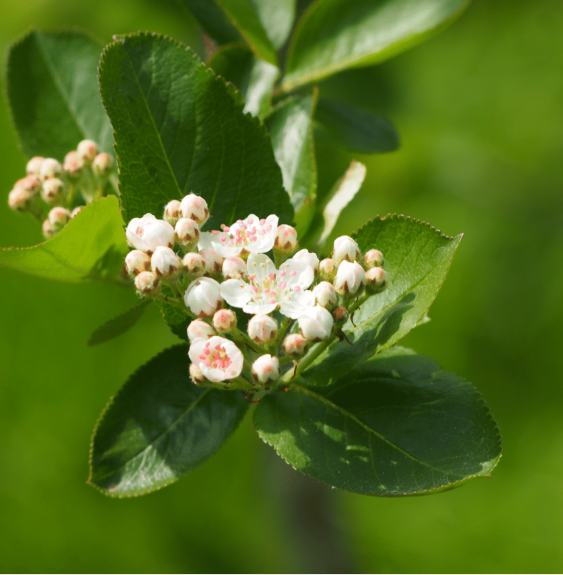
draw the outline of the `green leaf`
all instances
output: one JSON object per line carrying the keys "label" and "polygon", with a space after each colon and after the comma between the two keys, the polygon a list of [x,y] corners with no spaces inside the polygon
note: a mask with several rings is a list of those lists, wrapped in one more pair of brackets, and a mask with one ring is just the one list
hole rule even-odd
{"label": "green leaf", "polygon": [[315,114],[315,139],[320,142],[349,151],[366,154],[389,152],[397,149],[400,145],[399,136],[394,126],[388,119],[365,112],[343,103],[324,99],[320,99]]}
{"label": "green leaf", "polygon": [[301,19],[291,42],[282,90],[289,91],[299,86],[320,80],[348,68],[368,66],[387,59],[424,40],[453,21],[468,4],[468,0],[355,0],[351,2],[344,0],[316,0]]}
{"label": "green leaf", "polygon": [[101,150],[107,152],[113,152],[113,143],[111,127],[100,100],[97,78],[97,70],[102,48],[100,44],[85,34],[73,31],[47,33],[40,30],[34,30],[15,43],[8,52],[7,65],[7,93],[14,122],[24,154],[28,157],[37,156],[54,157],[61,161],[68,152],[75,149],[82,139],[91,139],[97,142]]}
{"label": "green leaf", "polygon": [[331,486],[366,495],[399,496],[430,493],[458,486],[470,479],[490,475],[500,458],[502,449],[498,428],[482,398],[473,385],[455,374],[445,371],[430,359],[403,348],[394,348],[357,367],[334,385],[318,390],[294,383],[289,392],[271,394],[262,399],[254,413],[254,424],[261,438],[275,449],[278,454],[296,469]]}
{"label": "green leaf", "polygon": [[349,341],[316,344],[319,355],[309,368],[303,371],[302,377],[308,382],[318,385],[327,385],[335,382],[346,374],[353,367],[396,343],[418,324],[435,298],[444,280],[454,254],[462,236],[448,237],[425,223],[402,216],[390,215],[383,218],[374,218],[353,235],[363,253],[374,247],[383,253],[385,260],[384,267],[388,275],[388,285],[384,291],[369,298],[342,327]]}
{"label": "green leaf", "polygon": [[88,280],[101,280],[123,284],[119,276],[128,249],[123,228],[123,222],[116,197],[110,196],[88,204],[54,237],[36,246],[24,248],[0,248],[0,263],[10,268],[37,276],[61,281],[78,282]]}
{"label": "green leaf", "polygon": [[122,38],[106,47],[100,69],[100,80],[102,97],[114,128],[116,153],[119,162],[120,190],[125,221],[150,213],[160,216],[166,203],[192,192],[201,194],[208,202],[212,213],[206,227],[214,229],[254,213],[262,217],[276,213],[282,222],[292,222],[293,210],[283,186],[280,169],[275,161],[269,137],[258,120],[242,113],[242,100],[239,93],[203,65],[199,59],[189,48],[158,35],[139,34]]}
{"label": "green leaf", "polygon": [[262,117],[270,113],[271,105],[271,92],[279,73],[279,68],[255,57],[245,45],[236,43],[221,46],[206,63],[214,72],[235,85],[241,93],[245,102],[243,112]]}
{"label": "green leaf", "polygon": [[220,44],[242,41],[242,37],[235,26],[231,22],[218,3],[213,0],[178,0],[181,5],[185,5],[190,10],[206,32],[216,41]]}
{"label": "green leaf", "polygon": [[181,339],[188,341],[187,332],[187,327],[192,320],[190,316],[174,305],[168,304],[162,301],[156,301],[159,307],[164,320],[167,324],[172,332]]}
{"label": "green leaf", "polygon": [[285,43],[291,31],[295,16],[296,0],[251,0],[262,24],[275,49],[280,49]]}
{"label": "green leaf", "polygon": [[312,116],[314,112],[317,98],[316,90],[313,94],[284,100],[266,120],[271,136],[275,156],[282,172],[284,186],[289,194],[295,211],[299,235],[304,234],[308,227],[314,214],[314,203],[317,186],[317,172],[312,131]]}
{"label": "green leaf", "polygon": [[95,330],[90,337],[87,343],[88,346],[92,346],[109,341],[121,335],[134,326],[144,313],[146,309],[153,301],[146,299],[141,301],[138,305],[114,317]]}
{"label": "green leaf", "polygon": [[116,497],[141,495],[168,485],[199,466],[220,449],[242,420],[249,404],[240,393],[197,387],[189,379],[189,363],[186,346],[182,344],[171,348],[156,356],[133,375],[106,408],[94,432],[91,454],[89,482],[107,494]]}

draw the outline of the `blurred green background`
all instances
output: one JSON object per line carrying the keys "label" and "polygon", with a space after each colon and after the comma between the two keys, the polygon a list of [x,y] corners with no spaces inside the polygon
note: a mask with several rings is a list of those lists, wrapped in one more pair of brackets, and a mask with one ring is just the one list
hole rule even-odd
{"label": "blurred green background", "polygon": [[[128,335],[93,349],[84,345],[93,328],[136,302],[132,291],[99,284],[77,285],[49,282],[0,268],[0,571],[10,572],[312,572],[344,570],[362,572],[560,572],[563,568],[563,367],[561,348],[563,341],[563,4],[557,0],[475,0],[458,22],[434,39],[376,68],[351,71],[325,82],[320,89],[328,94],[389,115],[401,130],[402,148],[394,154],[356,158],[368,164],[368,176],[356,202],[346,210],[336,232],[348,233],[372,215],[399,212],[427,221],[448,234],[466,233],[440,295],[430,311],[431,321],[411,333],[403,342],[478,385],[501,426],[505,453],[492,479],[477,480],[459,489],[435,496],[399,499],[377,499],[333,491],[292,471],[259,442],[248,420],[217,456],[173,486],[141,499],[110,500],[85,484],[90,433],[103,407],[132,371],[175,340],[153,309]],[[147,30],[166,33],[201,50],[194,24],[166,3],[146,0],[80,2],[76,0],[3,0],[0,21],[0,49],[31,27],[80,26],[107,43],[113,34]],[[6,194],[25,169],[5,103],[0,106],[0,187]],[[0,246],[32,245],[42,240],[34,221],[13,213],[0,201]],[[319,148],[320,194],[344,171],[352,155]]]}

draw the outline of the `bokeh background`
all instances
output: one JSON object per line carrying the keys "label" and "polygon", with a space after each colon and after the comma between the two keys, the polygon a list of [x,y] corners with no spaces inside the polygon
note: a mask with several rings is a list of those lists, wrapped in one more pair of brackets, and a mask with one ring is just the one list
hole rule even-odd
{"label": "bokeh background", "polygon": [[[324,93],[390,116],[401,130],[402,148],[394,154],[356,158],[368,164],[368,177],[354,205],[347,208],[336,232],[349,233],[371,215],[399,212],[428,221],[448,234],[466,233],[440,295],[430,310],[431,322],[416,329],[403,342],[478,385],[501,426],[505,453],[492,478],[473,481],[460,489],[434,496],[398,499],[378,499],[333,491],[294,472],[258,440],[248,420],[217,456],[173,486],[139,499],[111,500],[86,485],[89,438],[100,411],[132,371],[175,340],[153,309],[125,336],[96,348],[85,347],[89,335],[99,324],[136,302],[132,292],[112,286],[54,283],[0,268],[0,571],[9,572],[312,572],[345,570],[359,572],[561,572],[563,560],[563,4],[557,0],[475,0],[460,20],[432,40],[375,68],[352,71],[324,82]],[[153,0],[26,0],[2,0],[0,26],[1,50],[33,24],[43,27],[80,26],[107,43],[113,34],[145,30],[164,32],[201,50],[193,22],[165,2]],[[4,101],[0,106],[0,189],[6,193],[26,169]],[[30,246],[41,241],[39,226],[0,203],[0,246]],[[352,155],[323,148],[318,150],[321,194],[345,171]]]}

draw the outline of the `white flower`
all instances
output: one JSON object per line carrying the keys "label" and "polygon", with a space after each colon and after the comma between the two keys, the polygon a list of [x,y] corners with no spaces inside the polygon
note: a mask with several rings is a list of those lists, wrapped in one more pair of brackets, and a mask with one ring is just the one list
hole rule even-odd
{"label": "white flower", "polygon": [[65,185],[60,179],[56,178],[52,178],[45,181],[42,187],[41,192],[41,196],[44,201],[48,204],[54,206],[63,202],[65,193]]}
{"label": "white flower", "polygon": [[213,325],[218,332],[223,333],[228,333],[235,329],[237,324],[237,318],[236,314],[233,310],[229,309],[221,309],[214,313],[213,320]]}
{"label": "white flower", "polygon": [[199,319],[197,319],[192,321],[189,325],[187,329],[187,333],[189,341],[192,342],[200,338],[204,339],[208,339],[213,336],[217,334],[215,330],[211,325],[204,321]]}
{"label": "white flower", "polygon": [[204,318],[211,317],[220,306],[223,300],[221,296],[220,284],[211,278],[203,277],[195,280],[189,285],[184,296],[184,300],[186,305],[196,316]]}
{"label": "white flower", "polygon": [[108,174],[113,170],[114,161],[112,156],[104,152],[97,155],[94,159],[92,166],[94,173],[102,178]]}
{"label": "white flower", "polygon": [[146,297],[155,297],[159,295],[161,288],[161,284],[159,278],[153,272],[147,271],[143,271],[137,275],[135,279],[135,286],[139,295]]}
{"label": "white flower", "polygon": [[65,208],[61,207],[56,207],[51,209],[48,215],[48,218],[51,226],[54,231],[60,231],[66,224],[69,220],[71,215],[69,210]]}
{"label": "white flower", "polygon": [[312,268],[315,273],[319,270],[319,259],[315,253],[310,252],[306,249],[302,249],[293,256],[293,260],[300,261],[304,262]]}
{"label": "white flower", "polygon": [[291,357],[300,357],[304,355],[306,351],[308,344],[307,340],[303,336],[299,334],[290,334],[283,340],[282,348],[285,354]]}
{"label": "white flower", "polygon": [[225,279],[241,279],[246,278],[247,274],[247,265],[245,261],[238,257],[235,256],[226,258],[223,262],[222,269],[222,273]]}
{"label": "white flower", "polygon": [[158,246],[152,255],[151,260],[152,269],[157,276],[169,279],[177,278],[182,270],[183,266],[182,260],[179,257],[171,248],[163,246]]}
{"label": "white flower", "polygon": [[245,220],[239,220],[230,227],[222,226],[223,231],[202,232],[199,244],[200,249],[212,249],[224,258],[237,256],[244,250],[251,253],[264,253],[270,251],[274,245],[279,217],[272,214],[265,219],[260,219],[251,213]]}
{"label": "white flower", "polygon": [[83,162],[79,159],[77,151],[72,151],[67,153],[64,160],[63,169],[67,177],[71,179],[75,179],[79,177],[83,166]]}
{"label": "white flower", "polygon": [[251,370],[251,374],[255,382],[262,384],[276,381],[280,378],[279,367],[279,358],[266,354],[258,358],[253,364]]}
{"label": "white flower", "polygon": [[355,262],[360,256],[360,250],[358,245],[350,236],[340,236],[334,240],[334,245],[333,258],[339,265],[341,261]]}
{"label": "white flower", "polygon": [[187,253],[183,259],[183,264],[186,271],[193,277],[197,277],[202,276],[205,272],[205,263],[201,255],[197,253]]}
{"label": "white flower", "polygon": [[180,206],[180,201],[176,200],[171,200],[165,207],[163,216],[163,220],[167,221],[170,225],[175,226],[178,221],[182,216]]}
{"label": "white flower", "polygon": [[179,245],[186,251],[190,251],[196,246],[200,236],[200,232],[198,224],[194,220],[187,218],[180,218],[175,225],[175,238]]}
{"label": "white flower", "polygon": [[370,289],[370,291],[375,292],[382,291],[386,287],[387,279],[387,275],[383,268],[379,267],[373,267],[366,272],[366,278],[367,284]]}
{"label": "white flower", "polygon": [[371,249],[365,254],[363,259],[368,268],[377,267],[382,267],[384,260],[383,255],[380,251],[375,249]]}
{"label": "white flower", "polygon": [[199,255],[202,257],[205,265],[205,273],[212,275],[217,275],[221,273],[223,261],[223,257],[217,253],[212,249],[200,249]]}
{"label": "white flower", "polygon": [[143,271],[150,271],[151,267],[151,257],[147,254],[139,250],[132,250],[126,255],[125,262],[127,271],[130,276],[136,276]]}
{"label": "white flower", "polygon": [[43,160],[41,164],[40,173],[40,179],[45,180],[52,178],[61,176],[63,169],[60,163],[56,159],[48,158]]}
{"label": "white flower", "polygon": [[94,141],[90,140],[83,140],[78,144],[77,149],[78,156],[80,160],[86,164],[90,164],[94,159],[98,153],[98,146]]}
{"label": "white flower", "polygon": [[318,304],[323,307],[328,309],[332,309],[336,305],[338,301],[338,297],[335,290],[334,286],[330,283],[326,281],[322,281],[313,289],[313,293],[315,297]]}
{"label": "white flower", "polygon": [[366,283],[366,275],[364,270],[359,263],[355,262],[342,261],[339,266],[337,274],[334,283],[336,291],[340,294],[343,295],[347,293],[352,294],[356,294]]}
{"label": "white flower", "polygon": [[147,252],[153,252],[159,246],[166,246],[172,248],[175,240],[174,229],[170,224],[161,220],[157,220],[155,216],[151,214],[146,214],[141,218],[135,218],[130,221],[127,227],[126,232],[127,241],[131,247]]}
{"label": "white flower", "polygon": [[232,379],[238,377],[242,370],[244,362],[244,356],[234,343],[227,339],[218,336],[214,336],[209,339],[197,339],[193,341],[189,349],[189,356],[191,361],[198,366],[205,378],[212,382],[218,382]]}
{"label": "white flower", "polygon": [[263,254],[251,254],[248,259],[248,277],[249,283],[236,279],[227,280],[221,284],[221,295],[232,307],[241,307],[244,312],[251,314],[267,314],[279,308],[281,313],[286,316],[295,319],[306,309],[314,305],[314,297],[311,291],[307,290],[314,278],[314,270],[304,262],[293,259],[288,260],[277,270],[270,258]]}
{"label": "white flower", "polygon": [[28,175],[34,175],[39,177],[42,163],[45,158],[38,156],[31,158],[28,162],[26,166],[26,171]]}
{"label": "white flower", "polygon": [[289,254],[293,253],[297,249],[298,243],[298,235],[296,229],[288,225],[279,225],[276,232],[274,245],[274,249]]}
{"label": "white flower", "polygon": [[328,338],[331,334],[334,321],[331,313],[321,306],[317,305],[308,309],[301,314],[298,319],[299,328],[303,336],[308,340],[314,342],[320,341]]}
{"label": "white flower", "polygon": [[326,258],[321,260],[319,266],[320,278],[326,281],[332,282],[336,275],[338,266],[335,260],[330,258]]}
{"label": "white flower", "polygon": [[194,194],[190,194],[185,196],[180,203],[180,209],[183,217],[193,220],[201,226],[206,222],[209,217],[209,211],[207,202],[201,197]]}
{"label": "white flower", "polygon": [[267,315],[261,314],[260,315],[256,315],[251,318],[248,324],[247,329],[249,337],[256,343],[263,345],[273,342],[275,339],[277,334],[278,328],[277,322],[271,317]]}

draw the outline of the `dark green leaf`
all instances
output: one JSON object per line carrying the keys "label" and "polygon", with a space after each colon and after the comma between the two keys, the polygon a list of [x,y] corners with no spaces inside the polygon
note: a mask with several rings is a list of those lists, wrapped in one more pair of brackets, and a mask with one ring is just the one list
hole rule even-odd
{"label": "dark green leaf", "polygon": [[388,152],[396,150],[400,144],[398,134],[394,126],[388,119],[365,112],[343,103],[323,99],[319,100],[315,115],[315,139],[323,143],[346,150],[354,152],[368,154]]}
{"label": "dark green leaf", "polygon": [[193,319],[176,306],[168,304],[162,301],[156,301],[161,311],[163,318],[173,333],[181,339],[187,340],[187,327],[192,320]]}
{"label": "dark green leaf", "polygon": [[396,496],[429,493],[455,487],[472,478],[490,475],[500,458],[502,449],[498,428],[483,400],[473,385],[453,373],[445,371],[430,359],[403,348],[393,348],[357,367],[334,385],[320,389],[294,384],[289,393],[274,393],[262,399],[254,414],[254,423],[261,438],[274,447],[277,453],[296,469],[332,486],[365,495]]}
{"label": "dark green leaf", "polygon": [[116,316],[105,323],[94,331],[88,340],[87,345],[92,346],[109,341],[123,334],[136,324],[152,301],[152,300],[145,299],[136,306]]}
{"label": "dark green leaf", "polygon": [[282,89],[287,92],[301,85],[316,82],[347,68],[371,65],[386,59],[422,41],[451,22],[467,4],[469,0],[355,0],[351,2],[344,0],[316,0],[305,13],[292,39]]}
{"label": "dark green leaf", "polygon": [[112,152],[113,146],[111,127],[100,100],[97,78],[97,68],[102,50],[102,46],[85,34],[71,31],[46,33],[35,29],[13,45],[9,50],[7,62],[7,92],[14,122],[25,155],[29,157],[35,156],[54,157],[62,161],[66,153],[75,149],[80,141],[87,138],[96,141],[103,151]]}
{"label": "dark green leaf", "polygon": [[302,375],[308,382],[320,385],[327,385],[337,381],[353,367],[375,354],[392,346],[409,332],[423,317],[438,293],[462,236],[448,237],[425,223],[402,216],[390,215],[383,218],[374,218],[353,235],[363,253],[372,248],[380,250],[385,258],[384,268],[388,275],[388,287],[381,293],[371,296],[342,327],[349,341],[336,342],[327,346],[325,342],[316,344],[322,352],[314,362]]}
{"label": "dark green leaf", "polygon": [[189,192],[201,194],[209,203],[212,215],[206,227],[216,228],[223,223],[229,224],[252,213],[264,217],[272,213],[277,214],[282,222],[292,222],[293,211],[287,194],[284,190],[280,170],[275,161],[269,137],[258,120],[242,113],[242,99],[236,90],[204,66],[189,48],[157,35],[139,34],[120,39],[109,46],[104,53],[100,70],[100,81],[103,100],[113,125],[119,164],[121,199],[126,221],[150,212],[160,217],[165,204],[172,199],[180,199]]}
{"label": "dark green leaf", "polygon": [[295,16],[295,8],[296,0],[251,0],[266,33],[270,39],[274,48],[278,49],[282,47],[287,39],[291,30]]}
{"label": "dark green leaf", "polygon": [[193,14],[207,33],[220,44],[241,41],[242,37],[236,28],[229,19],[218,3],[213,0],[178,0],[181,5],[185,5]]}
{"label": "dark green leaf", "polygon": [[117,497],[141,495],[170,484],[197,467],[218,451],[242,420],[248,408],[249,404],[240,393],[197,387],[189,379],[189,364],[186,345],[179,345],[165,351],[151,360],[134,374],[105,409],[95,430],[92,445],[90,482],[109,495]]}
{"label": "dark green leaf", "polygon": [[289,194],[296,213],[296,219],[299,234],[303,235],[309,226],[312,217],[314,213],[314,203],[317,186],[317,173],[314,146],[312,134],[312,116],[314,112],[317,96],[316,92],[313,94],[284,100],[267,119],[266,123],[270,131],[275,157],[281,169],[285,188]]}
{"label": "dark green leaf", "polygon": [[123,229],[123,222],[116,197],[110,196],[88,204],[54,237],[36,246],[25,248],[0,248],[0,264],[30,274],[50,279],[74,282],[89,280],[103,280],[121,283],[119,274],[128,250]]}
{"label": "dark green leaf", "polygon": [[271,91],[279,73],[279,68],[255,57],[245,45],[239,43],[226,45],[220,48],[206,63],[216,74],[221,76],[226,80],[233,83],[240,90],[245,102],[243,113],[250,113],[255,116],[262,117],[268,114],[271,108]]}

